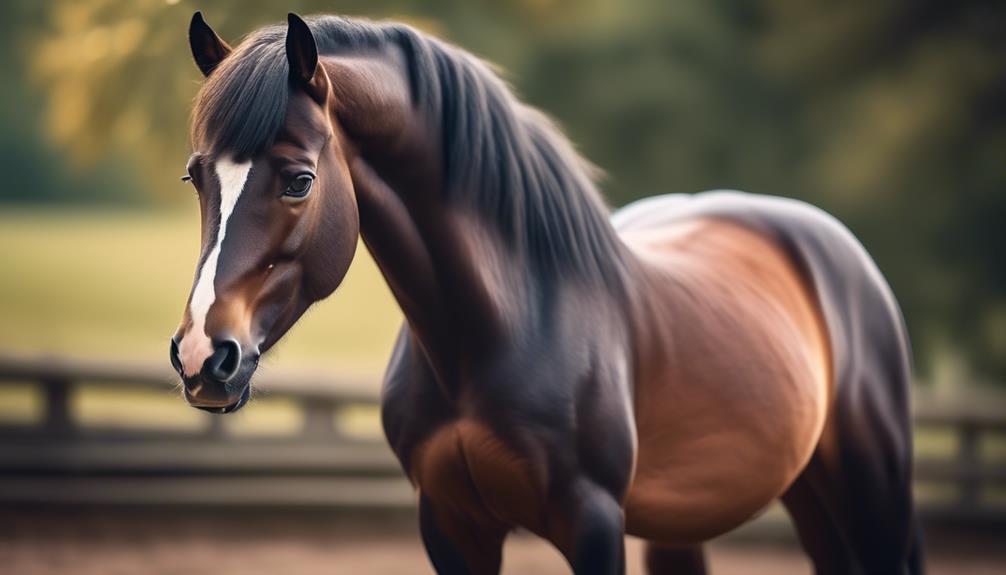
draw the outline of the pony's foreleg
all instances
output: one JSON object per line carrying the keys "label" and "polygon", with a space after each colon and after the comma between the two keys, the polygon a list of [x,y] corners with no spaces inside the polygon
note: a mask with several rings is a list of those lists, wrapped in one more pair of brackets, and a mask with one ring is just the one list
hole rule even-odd
{"label": "pony's foreleg", "polygon": [[420,493],[419,502],[419,515],[421,535],[426,551],[438,575],[494,575],[499,573],[502,557],[502,548],[507,531],[503,526],[484,524],[454,512],[447,506],[437,506],[424,494]]}
{"label": "pony's foreleg", "polygon": [[644,560],[646,571],[649,575],[705,575],[707,572],[705,555],[701,545],[683,546],[667,546],[652,542],[648,542],[645,547]]}
{"label": "pony's foreleg", "polygon": [[574,481],[551,515],[549,523],[553,527],[549,539],[563,553],[576,575],[625,575],[624,524],[624,512],[617,499],[603,488],[586,478],[581,478]]}

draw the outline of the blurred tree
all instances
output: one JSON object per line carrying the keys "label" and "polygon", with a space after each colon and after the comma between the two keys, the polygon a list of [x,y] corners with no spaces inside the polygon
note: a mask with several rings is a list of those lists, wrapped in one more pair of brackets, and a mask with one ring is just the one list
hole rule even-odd
{"label": "blurred tree", "polygon": [[[1001,32],[1006,3],[989,1],[884,0],[837,3],[824,0],[765,0],[761,2],[634,0],[399,0],[289,1],[280,9],[265,0],[217,0],[197,3],[220,34],[232,42],[264,23],[280,20],[287,9],[305,13],[328,11],[401,19],[445,37],[503,66],[522,95],[557,116],[588,157],[610,172],[605,191],[616,204],[646,195],[727,187],[807,199],[828,209],[849,224],[877,259],[902,301],[924,372],[935,345],[967,353],[979,369],[1002,377],[1006,371],[1006,267],[1003,263],[1006,209],[1006,37]],[[106,150],[129,149],[143,163],[152,196],[170,194],[187,153],[187,115],[200,78],[185,43],[186,25],[196,2],[172,0],[50,0],[29,34],[35,82],[49,97],[49,135],[83,162],[104,158]]]}
{"label": "blurred tree", "polygon": [[1002,33],[1006,4],[991,1],[941,2],[936,0],[839,3],[774,0],[765,4],[765,20],[771,23],[757,44],[765,77],[785,90],[807,148],[794,172],[813,198],[850,222],[877,258],[901,297],[919,349],[925,351],[934,344],[951,345],[988,373],[1006,374],[1006,267],[1003,260],[1006,237],[1006,134],[1006,38]]}
{"label": "blurred tree", "polygon": [[40,129],[45,119],[43,107],[26,82],[29,45],[25,31],[37,31],[46,14],[42,7],[27,0],[11,0],[0,5],[0,77],[6,79],[0,85],[0,167],[5,179],[0,189],[0,202],[17,203],[70,203],[79,204],[99,202],[108,203],[140,203],[143,199],[127,184],[127,170],[113,167],[111,157],[105,157],[87,167],[67,165],[60,150],[54,147]]}

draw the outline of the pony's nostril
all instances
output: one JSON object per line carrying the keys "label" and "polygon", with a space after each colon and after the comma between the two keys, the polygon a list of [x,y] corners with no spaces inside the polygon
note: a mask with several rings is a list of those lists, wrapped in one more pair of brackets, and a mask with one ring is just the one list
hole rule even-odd
{"label": "pony's nostril", "polygon": [[237,374],[241,361],[241,353],[240,346],[235,340],[226,340],[219,343],[214,343],[214,352],[206,362],[206,367],[209,374],[216,380],[222,382],[227,382]]}
{"label": "pony's nostril", "polygon": [[169,354],[171,365],[181,376],[183,372],[183,367],[179,355],[179,349],[176,337],[172,337],[170,341],[170,349]]}

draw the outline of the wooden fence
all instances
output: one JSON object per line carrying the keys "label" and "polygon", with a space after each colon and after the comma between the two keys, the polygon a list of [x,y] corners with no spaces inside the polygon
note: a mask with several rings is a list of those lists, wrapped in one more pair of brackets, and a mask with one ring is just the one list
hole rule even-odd
{"label": "wooden fence", "polygon": [[127,365],[55,358],[29,359],[0,354],[0,386],[34,386],[42,395],[41,417],[34,421],[0,422],[0,505],[11,504],[303,506],[391,510],[412,508],[415,498],[397,463],[378,434],[364,439],[345,434],[340,420],[353,409],[377,406],[376,388],[362,381],[328,379],[312,375],[268,373],[256,381],[256,387],[268,400],[292,401],[301,415],[301,428],[292,434],[243,436],[227,433],[226,417],[185,409],[204,418],[205,424],[195,430],[172,430],[138,426],[82,425],[73,409],[74,395],[84,388],[148,389],[153,397],[171,395],[181,403],[180,393],[172,391],[177,375],[148,365]]}
{"label": "wooden fence", "polygon": [[[257,379],[255,385],[269,397],[296,404],[302,424],[296,433],[272,436],[228,434],[224,417],[205,413],[205,425],[193,432],[80,424],[73,408],[75,395],[82,386],[145,389],[162,394],[171,393],[174,375],[162,368],[51,358],[26,358],[0,354],[0,386],[31,386],[41,400],[40,417],[18,423],[0,421],[0,504],[176,505],[308,507],[391,511],[412,509],[415,496],[380,435],[361,438],[346,433],[343,419],[355,411],[369,410],[376,423],[377,390],[372,382],[270,372]],[[917,462],[916,477],[920,493],[935,492],[935,496],[920,497],[920,509],[929,520],[1006,525],[1006,413],[996,405],[963,406],[932,401],[916,401],[916,430],[937,434],[950,450],[946,457],[923,457]]]}

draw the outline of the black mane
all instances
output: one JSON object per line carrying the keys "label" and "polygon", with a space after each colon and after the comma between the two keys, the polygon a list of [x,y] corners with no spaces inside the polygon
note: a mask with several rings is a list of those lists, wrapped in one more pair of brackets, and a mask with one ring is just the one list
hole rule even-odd
{"label": "black mane", "polygon": [[[404,25],[323,16],[307,19],[321,54],[349,53],[395,43],[407,56],[414,105],[429,117],[433,126],[441,125],[447,201],[475,208],[487,222],[496,222],[502,236],[516,249],[524,251],[541,272],[570,273],[611,283],[620,283],[617,266],[621,265],[619,242],[608,221],[608,211],[593,183],[594,168],[580,157],[565,138],[543,114],[518,102],[504,83],[485,64],[473,56]],[[227,152],[240,161],[266,151],[283,125],[290,88],[285,50],[286,26],[270,26],[252,33],[206,80],[196,99],[192,125],[193,141],[211,143],[215,153]]]}

